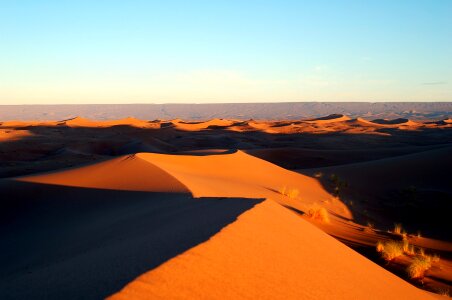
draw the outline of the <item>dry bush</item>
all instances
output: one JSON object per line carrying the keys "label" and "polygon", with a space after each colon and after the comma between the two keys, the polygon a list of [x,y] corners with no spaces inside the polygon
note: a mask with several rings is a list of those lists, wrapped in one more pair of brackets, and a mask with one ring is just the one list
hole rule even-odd
{"label": "dry bush", "polygon": [[316,172],[314,175],[315,178],[322,178],[323,174],[322,172]]}
{"label": "dry bush", "polygon": [[410,278],[414,279],[415,278],[421,278],[425,275],[425,271],[427,271],[431,266],[431,260],[429,257],[417,256],[416,256],[407,268],[407,272]]}
{"label": "dry bush", "polygon": [[379,241],[378,241],[376,245],[376,251],[380,253],[383,252],[384,248],[384,246],[383,242]]}
{"label": "dry bush", "polygon": [[395,223],[394,226],[393,233],[401,235],[402,233],[402,225],[399,223]]}
{"label": "dry bush", "polygon": [[443,287],[439,287],[441,288],[437,288],[436,291],[439,295],[444,296],[451,297],[449,288]]}
{"label": "dry bush", "polygon": [[418,254],[417,252],[418,256],[423,257],[425,257],[426,256],[425,251],[423,248],[418,248]]}
{"label": "dry bush", "polygon": [[436,263],[440,261],[440,256],[436,254],[435,254],[431,257],[431,261]]}
{"label": "dry bush", "polygon": [[284,195],[286,194],[287,187],[285,186],[281,188],[277,191],[281,194]]}
{"label": "dry bush", "polygon": [[403,243],[396,241],[389,241],[384,243],[383,247],[383,251],[381,253],[382,257],[387,261],[390,261],[399,256],[403,255]]}
{"label": "dry bush", "polygon": [[404,238],[402,242],[403,246],[403,251],[404,253],[408,253],[409,249],[409,242],[407,238]]}
{"label": "dry bush", "polygon": [[369,232],[369,233],[374,231],[375,230],[374,226],[371,222],[367,222],[367,225],[364,229],[365,232]]}
{"label": "dry bush", "polygon": [[298,189],[292,188],[288,188],[285,186],[279,190],[279,193],[290,198],[294,199],[298,197],[299,193]]}
{"label": "dry bush", "polygon": [[329,223],[329,215],[327,210],[323,207],[317,205],[313,205],[308,211],[307,214],[310,218],[321,221],[322,222]]}
{"label": "dry bush", "polygon": [[412,256],[413,255],[415,255],[415,247],[413,245],[409,245],[408,248],[408,249],[405,253]]}

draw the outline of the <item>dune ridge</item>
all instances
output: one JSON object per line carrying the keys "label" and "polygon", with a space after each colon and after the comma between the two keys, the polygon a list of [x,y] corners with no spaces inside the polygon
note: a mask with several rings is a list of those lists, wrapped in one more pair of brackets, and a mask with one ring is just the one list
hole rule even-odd
{"label": "dune ridge", "polygon": [[146,160],[141,159],[138,155],[127,155],[96,164],[43,174],[27,176],[18,178],[17,181],[78,187],[119,190],[158,192],[165,192],[188,193],[189,191],[185,185],[168,173]]}
{"label": "dune ridge", "polygon": [[[189,192],[195,197],[227,197],[272,198],[282,203],[303,211],[307,210],[310,205],[321,204],[339,216],[350,218],[351,216],[346,206],[326,192],[316,180],[307,176],[284,169],[239,150],[232,153],[217,153],[206,155],[172,155],[153,153],[142,153],[124,156],[96,164],[43,174],[19,177],[18,181],[70,186],[137,191],[162,192]],[[299,201],[286,197],[279,192],[283,187],[297,190],[304,201]]]}
{"label": "dune ridge", "polygon": [[[77,290],[78,284],[86,292],[106,274],[111,282],[122,276],[108,270],[123,270],[128,276],[106,288],[98,286],[114,299],[195,298],[332,299],[369,299],[428,299],[436,296],[415,287],[347,247],[332,236],[350,245],[364,245],[370,250],[379,239],[401,238],[385,231],[364,226],[375,211],[371,197],[395,183],[420,185],[419,191],[443,197],[451,188],[444,190],[450,176],[437,171],[449,165],[448,123],[415,122],[396,120],[378,123],[336,114],[316,119],[279,121],[214,119],[203,121],[166,120],[144,121],[133,118],[105,121],[88,120],[80,117],[58,122],[25,122],[0,125],[5,137],[1,144],[3,164],[22,175],[0,181],[0,193],[6,193],[2,203],[7,223],[12,212],[19,212],[19,218],[9,225],[17,229],[19,239],[30,233],[22,228],[38,226],[40,236],[56,231],[69,245],[69,253],[46,244],[59,256],[32,255],[24,259],[10,249],[10,257],[15,257],[19,263],[6,264],[14,273],[14,278],[4,272],[0,287],[13,283],[17,292],[31,280],[49,288],[52,295]],[[180,239],[180,227],[194,234],[203,228],[206,217],[216,228],[199,239],[171,244],[159,228],[172,228],[172,235]],[[441,251],[441,265],[448,271],[450,243],[409,235],[410,244]],[[90,259],[98,260],[107,244],[116,250],[108,256],[114,266],[102,257],[102,277],[91,276],[89,283],[76,278],[91,268]],[[45,170],[51,171],[26,175],[15,164],[21,152],[28,169],[32,160],[56,163]],[[329,223],[311,219],[307,214],[312,207],[327,209]],[[351,183],[338,195],[333,194],[332,173]],[[59,279],[58,271],[70,269],[69,260],[87,264],[77,269],[78,274]],[[182,249],[155,261],[147,252],[156,249],[164,253],[175,248]],[[300,171],[307,175],[285,169],[284,162],[292,169],[323,165],[328,168]],[[38,293],[45,299],[46,291],[34,285],[32,291],[21,291],[20,295]],[[449,276],[435,269],[431,274],[447,284]],[[91,229],[108,243],[99,248]],[[6,246],[16,240],[15,232],[6,237]],[[224,213],[222,222],[214,222],[220,209]],[[89,252],[79,252],[79,243],[90,248]],[[226,211],[229,202],[235,205],[230,216]],[[182,227],[177,221],[190,211]],[[44,273],[56,284],[46,285]],[[24,205],[11,201],[20,195]],[[170,207],[180,205],[179,209],[173,214]],[[420,135],[426,138],[425,145],[418,139]],[[368,201],[365,211],[360,200]],[[117,224],[132,223],[121,229]],[[430,175],[427,180],[419,168]],[[26,274],[27,267],[37,273]],[[78,162],[79,157],[85,158],[83,165]],[[168,224],[158,224],[168,217]],[[192,232],[190,222],[197,223]],[[199,215],[192,207],[201,208]],[[43,262],[52,264],[42,269]],[[350,283],[356,283],[360,288],[353,288]],[[122,234],[115,239],[117,229]],[[82,226],[83,236],[77,229]]]}
{"label": "dune ridge", "polygon": [[[366,259],[281,206],[270,200],[266,200],[240,216],[237,221],[229,225],[209,240],[172,259],[156,269],[144,274],[126,286],[123,290],[108,299],[114,300],[137,299],[162,299],[166,298],[191,299],[331,299],[332,295],[337,299],[434,299],[436,298],[414,287]],[[353,282],[354,287],[349,286]]]}

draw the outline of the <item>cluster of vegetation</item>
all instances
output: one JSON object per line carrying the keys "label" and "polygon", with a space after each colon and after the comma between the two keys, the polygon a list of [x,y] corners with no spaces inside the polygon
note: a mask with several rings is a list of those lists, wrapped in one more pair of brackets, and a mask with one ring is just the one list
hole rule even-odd
{"label": "cluster of vegetation", "polygon": [[297,198],[299,194],[299,190],[295,188],[288,188],[285,186],[279,190],[279,193],[292,199],[296,199]]}
{"label": "cluster of vegetation", "polygon": [[378,241],[376,247],[377,252],[381,253],[382,258],[389,262],[396,258],[405,254],[406,255],[413,257],[411,262],[406,269],[408,276],[412,279],[420,279],[424,277],[427,270],[430,269],[433,263],[439,262],[440,258],[437,254],[427,255],[424,249],[410,244],[408,240],[407,233],[405,232],[400,224],[395,224],[393,232],[394,233],[402,236],[402,241],[396,241],[392,240],[384,242]]}
{"label": "cluster of vegetation", "polygon": [[315,178],[322,178],[323,177],[323,173],[319,171],[320,172],[316,172],[314,175]]}
{"label": "cluster of vegetation", "polygon": [[385,242],[378,241],[376,247],[378,252],[380,252],[383,259],[387,261],[391,261],[397,257],[401,256],[403,253],[403,246],[401,242],[397,241],[391,241],[393,240]]}
{"label": "cluster of vegetation", "polygon": [[315,220],[321,221],[322,222],[329,223],[329,216],[328,212],[325,208],[318,205],[313,205],[308,209],[307,216]]}
{"label": "cluster of vegetation", "polygon": [[331,174],[330,177],[330,181],[333,183],[334,187],[333,193],[335,197],[339,197],[342,190],[344,188],[348,187],[348,182],[345,181],[340,179],[336,174]]}

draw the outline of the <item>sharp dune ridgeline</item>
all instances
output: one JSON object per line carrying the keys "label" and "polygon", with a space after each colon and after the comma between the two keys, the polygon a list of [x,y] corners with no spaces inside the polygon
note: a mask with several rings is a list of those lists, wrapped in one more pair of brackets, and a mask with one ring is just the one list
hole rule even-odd
{"label": "sharp dune ridgeline", "polygon": [[[452,125],[449,119],[431,120],[388,119],[333,114],[317,118],[271,120],[234,118],[143,120],[133,117],[101,121],[80,117],[56,121],[0,121],[0,244],[1,248],[0,299],[358,299],[443,299],[450,289],[452,280],[452,246],[450,221],[452,150]],[[413,278],[405,271],[420,257],[429,258],[429,266]],[[375,249],[378,243],[385,254],[391,242],[402,247],[398,255],[388,260]]]}

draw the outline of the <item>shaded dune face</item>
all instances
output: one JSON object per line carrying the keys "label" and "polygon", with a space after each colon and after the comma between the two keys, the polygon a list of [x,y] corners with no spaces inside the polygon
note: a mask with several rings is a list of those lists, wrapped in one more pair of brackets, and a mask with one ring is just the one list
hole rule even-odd
{"label": "shaded dune face", "polygon": [[374,264],[281,206],[270,200],[266,200],[240,216],[237,221],[229,225],[207,242],[197,246],[171,260],[154,270],[144,274],[129,284],[120,292],[108,298],[114,300],[135,299],[314,299],[434,299],[434,298]]}
{"label": "shaded dune face", "polygon": [[[304,199],[304,203],[292,203],[287,199],[282,199],[286,205],[295,205],[297,209],[305,210],[307,203],[321,203],[331,198],[330,194],[325,191],[317,181],[307,176],[286,170],[268,162],[239,151],[216,154],[200,155],[171,155],[151,153],[141,153],[120,157],[92,165],[60,171],[16,178],[18,181],[102,189],[159,192],[191,193],[195,197],[214,197],[281,198],[279,190],[284,187],[298,189]],[[348,216],[343,205],[331,207],[340,215]]]}
{"label": "shaded dune face", "polygon": [[[93,295],[93,299],[114,294],[119,299],[188,298],[233,298],[328,299],[332,295],[345,299],[360,297],[373,293],[376,298],[405,295],[417,298],[426,294],[367,260],[279,204],[304,212],[308,204],[322,203],[331,198],[314,179],[286,170],[242,152],[200,155],[171,155],[148,153],[124,156],[100,163],[62,171],[1,181],[2,199],[10,199],[14,193],[14,201],[4,201],[2,205],[3,221],[8,229],[2,239],[5,245],[4,271],[1,275],[6,297],[13,295],[20,299],[53,297],[70,299],[80,295]],[[301,199],[289,199],[279,194],[276,189],[287,182],[300,189]],[[252,195],[277,200],[267,200],[255,211],[253,207],[260,200],[252,199]],[[342,212],[340,202],[327,207],[338,216]],[[350,289],[345,282],[360,282],[360,290]],[[197,197],[229,197],[226,199],[193,199],[190,193]],[[275,283],[285,277],[287,281],[281,288]],[[37,240],[33,253],[27,256],[28,250]],[[364,279],[363,272],[371,274],[372,280]],[[249,209],[251,214],[238,217]],[[237,199],[238,194],[248,199]],[[376,288],[377,282],[386,283]],[[125,286],[123,292],[115,293]]]}
{"label": "shaded dune face", "polygon": [[317,124],[324,124],[328,123],[341,122],[350,120],[351,119],[347,116],[340,114],[333,114],[331,115],[314,119],[304,121],[307,122]]}
{"label": "shaded dune face", "polygon": [[[443,228],[450,227],[449,210],[440,208],[448,207],[452,199],[452,187],[450,179],[450,171],[452,167],[452,147],[447,145],[438,149],[425,149],[426,151],[389,158],[365,162],[299,171],[305,174],[312,174],[320,172],[326,175],[320,180],[326,188],[329,184],[328,176],[333,173],[350,184],[348,188],[343,189],[342,194],[343,198],[354,201],[355,205],[349,208],[353,211],[354,217],[361,223],[365,223],[369,218],[373,218],[381,225],[385,224],[388,229],[392,227],[394,220],[403,224],[411,232],[421,231],[428,236],[449,239],[450,233]],[[362,213],[366,209],[374,214],[369,216]]]}
{"label": "shaded dune face", "polygon": [[127,155],[100,163],[83,167],[33,176],[29,176],[18,178],[19,181],[41,183],[59,185],[103,189],[139,191],[158,192],[169,192],[188,193],[189,191],[182,183],[162,169],[153,164],[134,155]]}
{"label": "shaded dune face", "polygon": [[[0,299],[97,299],[111,296],[115,299],[424,299],[431,299],[430,294],[416,288],[360,255],[325,233],[373,248],[381,233],[364,231],[364,226],[354,223],[362,210],[356,205],[350,210],[343,201],[330,193],[329,171],[348,180],[359,196],[376,195],[394,182],[436,183],[429,188],[439,189],[447,185],[449,176],[435,171],[441,161],[445,167],[449,161],[447,125],[417,123],[411,127],[400,124],[378,124],[362,119],[351,120],[345,115],[331,115],[326,117],[307,121],[243,121],[219,119],[195,122],[177,120],[149,122],[132,118],[101,122],[78,118],[42,125],[13,124],[18,130],[3,128],[7,142],[0,143],[0,154],[8,164],[18,146],[26,150],[35,142],[38,150],[23,159],[28,162],[41,159],[46,162],[73,160],[75,166],[79,155],[90,160],[88,164],[56,171],[63,163],[48,166],[49,172],[0,180],[0,265]],[[320,180],[279,167],[289,163],[289,168],[342,164],[367,160],[375,161],[326,169]],[[315,205],[325,208],[331,217],[328,224],[317,223],[303,214]],[[432,129],[432,143],[418,143],[417,133],[427,136]],[[55,140],[62,141],[55,152],[47,151]],[[417,245],[425,246],[432,241],[422,237]],[[396,146],[373,149],[383,142]],[[440,248],[446,253],[451,243],[444,242]],[[400,155],[387,163],[376,160]],[[242,147],[251,149],[246,153],[240,150],[223,150]],[[282,191],[297,191],[297,196],[292,197]],[[419,168],[432,175],[426,180]],[[14,176],[33,173],[17,171]],[[440,258],[448,263],[442,252]],[[369,176],[362,176],[364,168]],[[432,242],[432,249],[440,249]],[[320,170],[307,170],[309,174]]]}
{"label": "shaded dune face", "polygon": [[0,299],[101,299],[116,292],[139,275],[158,266],[168,260],[205,241],[236,219],[238,215],[251,208],[261,200],[232,198],[224,199],[212,198],[194,199],[188,194],[137,192],[75,187],[3,180],[0,183],[1,210],[0,243],[2,251],[0,258]]}

